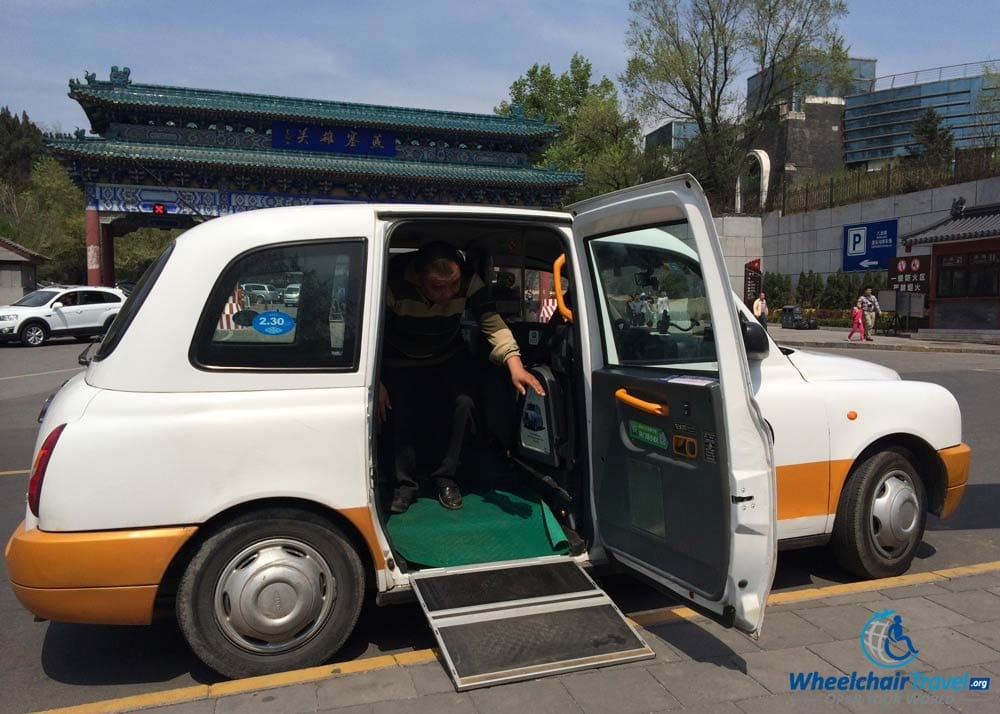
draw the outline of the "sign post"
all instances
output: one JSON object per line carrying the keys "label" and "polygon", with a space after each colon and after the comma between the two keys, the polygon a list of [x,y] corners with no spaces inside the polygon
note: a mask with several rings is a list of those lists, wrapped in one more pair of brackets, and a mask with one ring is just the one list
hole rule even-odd
{"label": "sign post", "polygon": [[925,294],[929,293],[930,266],[931,256],[927,255],[917,256],[910,255],[896,258],[890,261],[888,268],[888,283],[889,287],[899,292],[916,293]]}
{"label": "sign post", "polygon": [[750,261],[745,264],[744,280],[744,300],[747,307],[751,307],[762,289],[761,259],[756,259]]}
{"label": "sign post", "polygon": [[896,257],[897,232],[898,224],[897,219],[844,226],[843,259],[843,272],[878,271],[889,269],[890,261]]}

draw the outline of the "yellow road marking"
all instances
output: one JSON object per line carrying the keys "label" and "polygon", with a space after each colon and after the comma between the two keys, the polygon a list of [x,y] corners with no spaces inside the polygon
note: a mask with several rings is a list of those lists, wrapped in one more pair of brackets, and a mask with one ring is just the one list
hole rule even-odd
{"label": "yellow road marking", "polygon": [[30,470],[13,470],[11,471],[0,471],[0,477],[4,476],[25,475],[30,473]]}
{"label": "yellow road marking", "polygon": [[[231,695],[327,679],[332,675],[352,674],[395,666],[409,666],[438,660],[438,650],[428,648],[391,655],[386,655],[275,674],[151,693],[44,711],[37,714],[106,714]],[[989,562],[922,573],[915,573],[879,580],[839,584],[818,588],[809,588],[772,594],[768,599],[768,605],[785,604],[841,595],[939,581],[1000,570],[1000,561]],[[644,626],[699,617],[699,613],[685,606],[674,606],[632,613],[627,618],[634,624]]]}

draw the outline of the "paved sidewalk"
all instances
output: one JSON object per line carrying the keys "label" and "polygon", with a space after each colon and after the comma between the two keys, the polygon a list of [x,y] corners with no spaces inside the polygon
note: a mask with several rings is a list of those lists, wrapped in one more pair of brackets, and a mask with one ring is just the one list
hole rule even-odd
{"label": "paved sidewalk", "polygon": [[1000,346],[974,343],[934,341],[923,341],[915,337],[890,337],[876,336],[872,342],[857,342],[857,336],[850,344],[846,340],[849,328],[820,328],[816,330],[794,330],[781,328],[780,324],[770,323],[768,327],[770,335],[779,345],[792,347],[853,349],[860,351],[873,349],[898,351],[991,354],[1000,356]]}
{"label": "paved sidewalk", "polygon": [[[300,712],[449,714],[456,713],[612,712],[617,713],[670,711],[730,714],[780,714],[784,712],[1000,712],[1000,562],[878,581],[780,593],[771,597],[761,639],[756,642],[679,607],[632,616],[658,657],[652,660],[456,694],[434,652],[427,650],[284,674],[161,693],[155,703],[176,702],[145,709],[158,714],[293,714]],[[888,609],[900,616],[903,632],[917,652],[916,659],[898,670],[874,666],[861,649],[860,634],[874,616],[889,618]],[[135,711],[153,702],[142,697],[93,704],[64,711],[85,712]],[[899,691],[840,691],[852,681],[880,678],[884,685],[904,681],[898,671],[909,677]],[[821,678],[826,690],[791,691],[792,676]],[[989,691],[972,691],[969,682],[981,677],[990,677]]]}

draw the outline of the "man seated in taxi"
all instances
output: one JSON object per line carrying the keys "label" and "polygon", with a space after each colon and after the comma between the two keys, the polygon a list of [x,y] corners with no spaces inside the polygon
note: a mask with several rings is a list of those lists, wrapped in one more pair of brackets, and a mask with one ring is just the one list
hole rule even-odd
{"label": "man seated in taxi", "polygon": [[[456,481],[462,449],[472,415],[474,386],[471,357],[461,336],[461,318],[468,309],[491,345],[490,361],[507,366],[513,386],[523,395],[528,387],[543,396],[542,384],[524,368],[516,340],[499,314],[482,278],[464,270],[464,259],[457,249],[445,242],[432,242],[413,253],[398,256],[390,262],[386,306],[386,325],[378,403],[379,417],[384,421],[391,416],[396,486],[390,509],[394,513],[404,513],[416,499],[419,489],[417,469],[422,457],[430,456],[437,465],[428,475],[434,480],[442,506],[453,510],[462,506],[462,497]],[[427,441],[419,438],[424,430],[431,436]]]}

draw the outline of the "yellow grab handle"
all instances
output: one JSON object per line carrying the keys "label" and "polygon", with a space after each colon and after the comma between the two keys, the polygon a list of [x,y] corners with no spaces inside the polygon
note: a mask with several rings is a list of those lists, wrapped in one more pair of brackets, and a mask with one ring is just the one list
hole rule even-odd
{"label": "yellow grab handle", "polygon": [[566,258],[565,254],[561,254],[553,263],[554,291],[558,310],[562,317],[568,322],[573,323],[573,313],[566,305],[564,299],[561,282],[561,271],[566,262]]}
{"label": "yellow grab handle", "polygon": [[616,399],[635,408],[648,413],[659,416],[670,416],[670,410],[668,405],[644,401],[629,394],[625,388],[620,388],[615,393]]}

